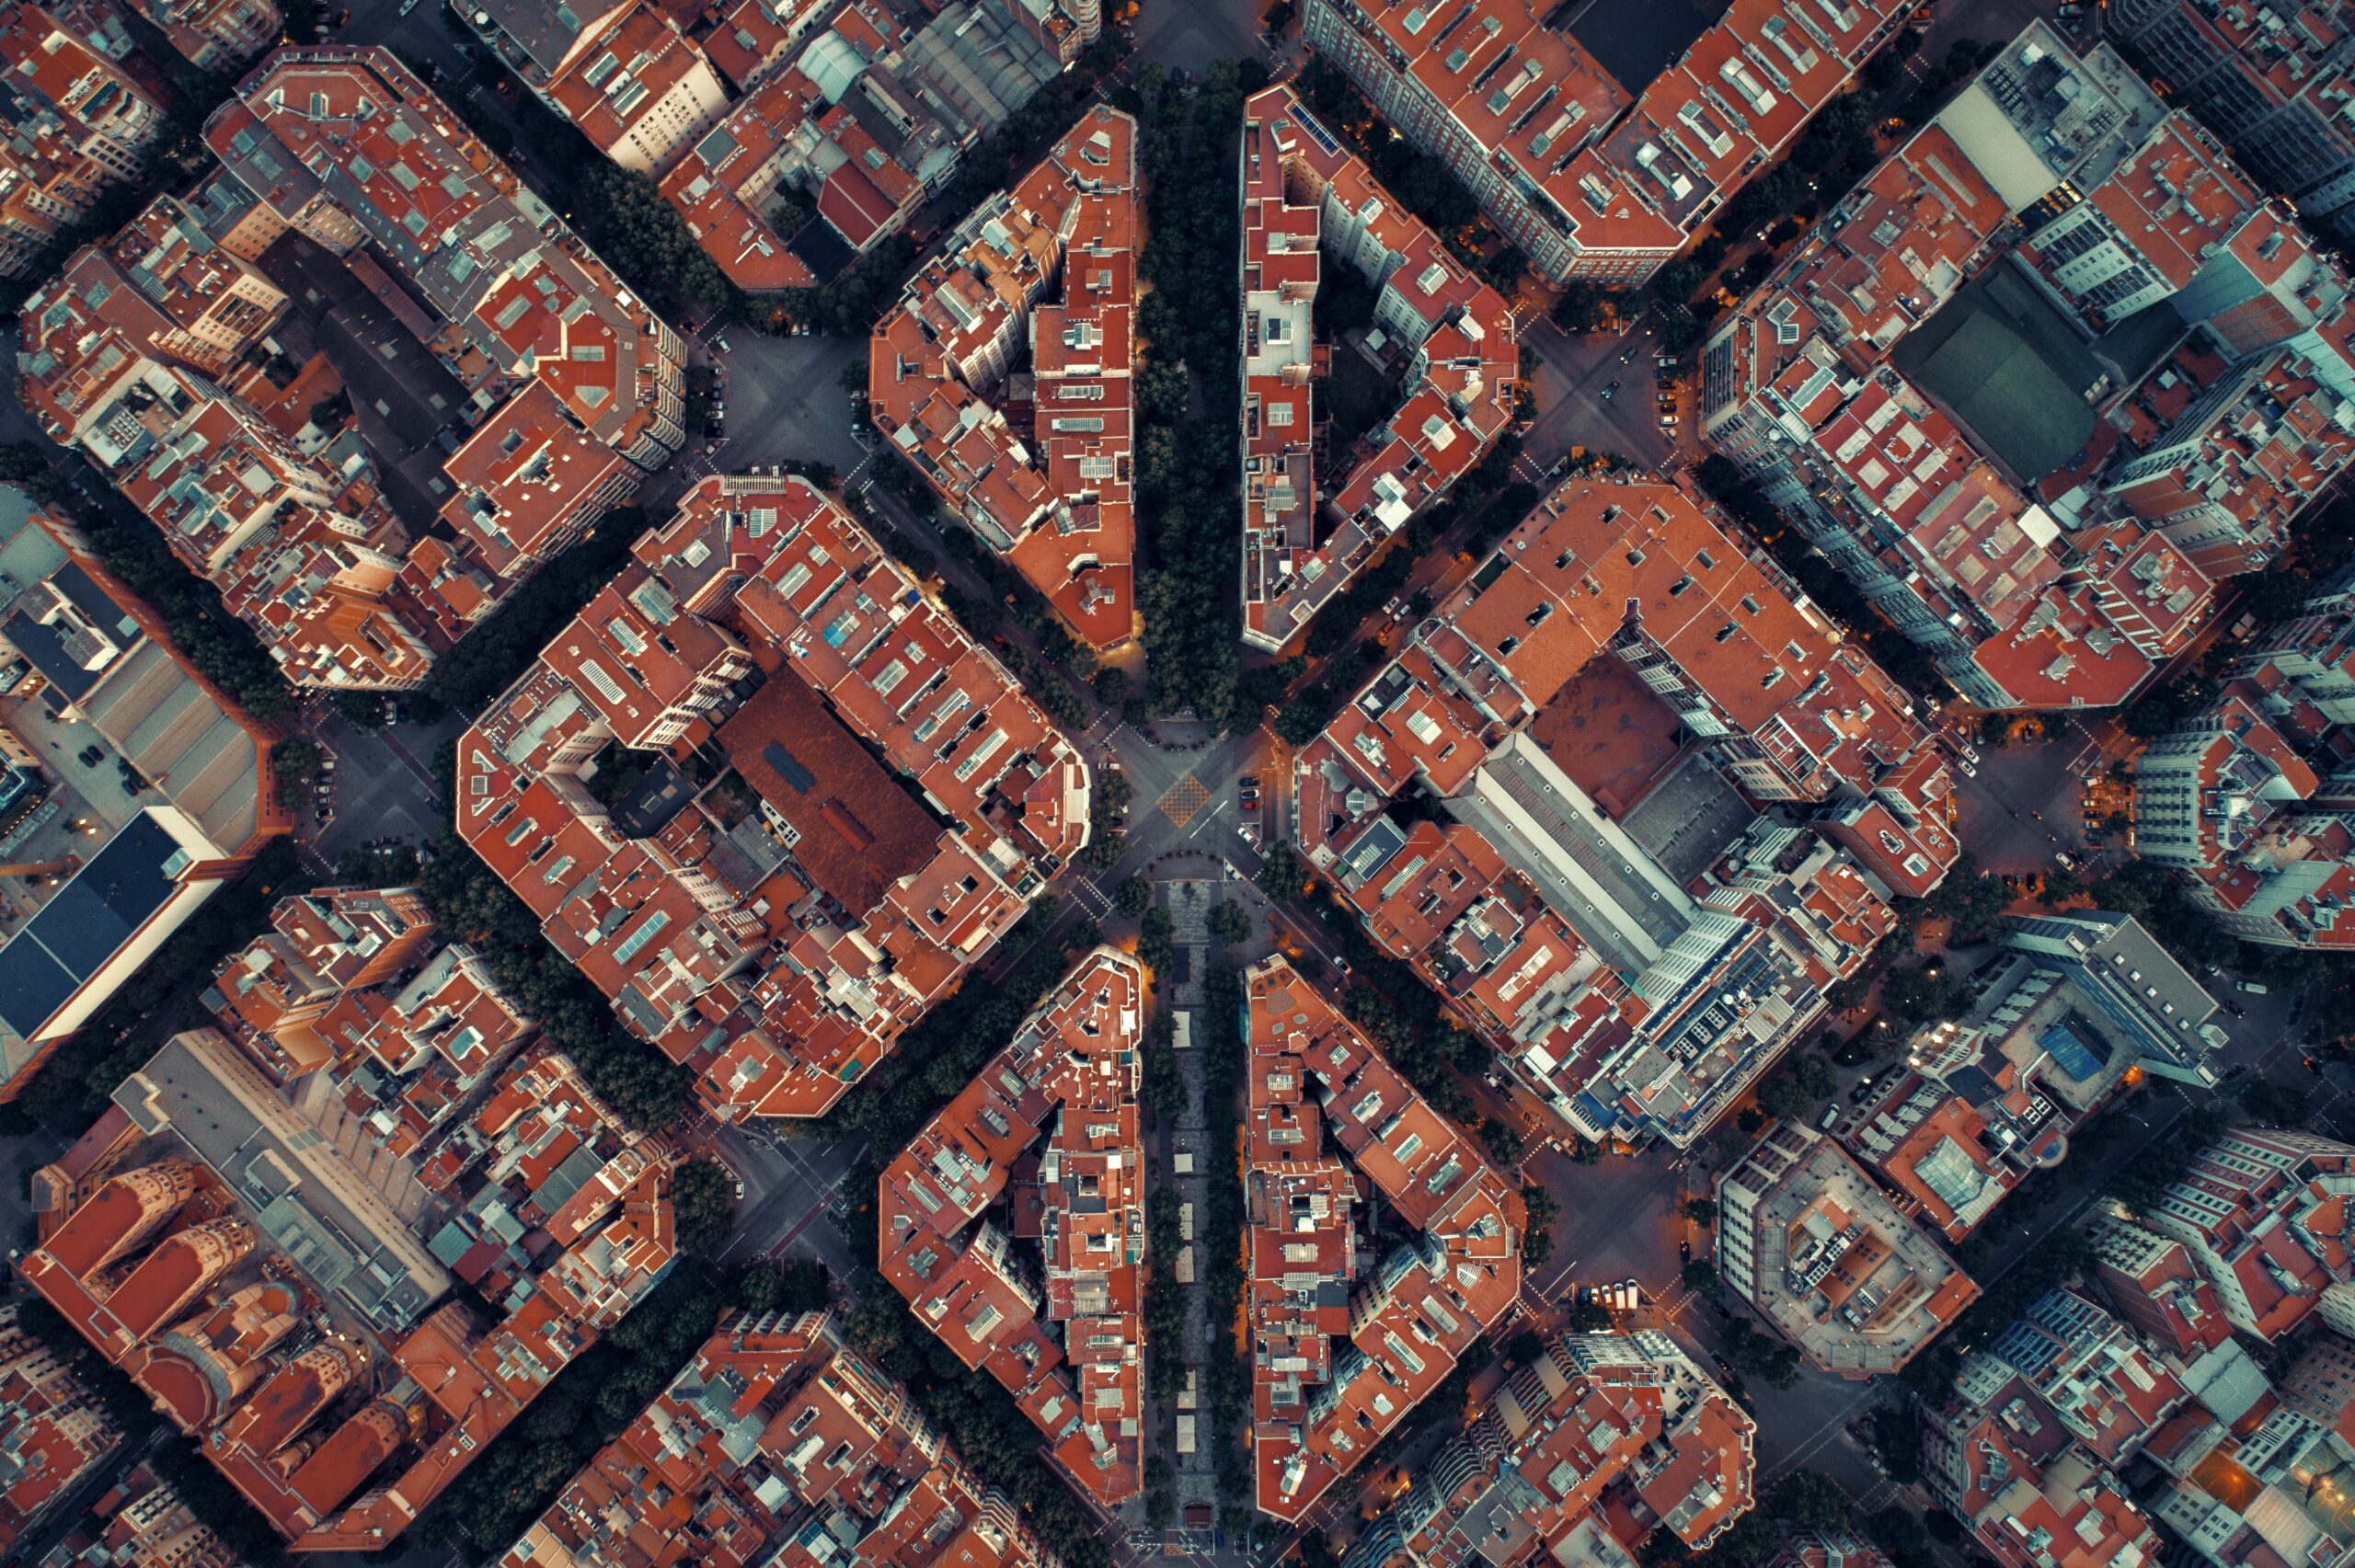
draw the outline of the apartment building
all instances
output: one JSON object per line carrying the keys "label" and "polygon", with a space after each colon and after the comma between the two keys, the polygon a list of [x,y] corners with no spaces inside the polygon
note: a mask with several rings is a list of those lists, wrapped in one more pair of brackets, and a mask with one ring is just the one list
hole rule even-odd
{"label": "apartment building", "polygon": [[585,15],[570,6],[525,1],[481,6],[467,18],[546,106],[578,127],[597,149],[624,168],[659,177],[720,119],[729,100],[720,75],[667,10],[646,0],[587,6]]}
{"label": "apartment building", "polygon": [[[2005,1568],[2053,1568],[2066,1561],[2131,1567],[2155,1560],[2160,1547],[2156,1530],[2115,1474],[2026,1376],[1997,1356],[1973,1352],[1944,1398],[1926,1406],[1923,1421],[1923,1472],[1932,1495],[1965,1524],[1976,1544]],[[2165,1391],[2157,1388],[2139,1391],[2142,1404],[2161,1399]],[[2121,1430],[2132,1431],[2138,1418],[2129,1413]],[[2133,1447],[2151,1433],[2134,1432]],[[2091,1305],[2073,1298],[2087,1312]]]}
{"label": "apartment building", "polygon": [[[1295,761],[1296,839],[1388,951],[1415,965],[1517,1078],[1584,1138],[1691,1143],[1821,1012],[1823,990],[1855,968],[1890,922],[1889,898],[1934,887],[1956,857],[1949,781],[1908,698],[1762,557],[1754,559],[1683,491],[1658,482],[1570,480],[1550,495],[1456,593],[1408,634],[1399,653]],[[1411,788],[1441,803],[1437,817],[1402,822],[1386,807]],[[1814,817],[1804,828],[1759,821],[1750,800],[1787,803]]]}
{"label": "apartment building", "polygon": [[208,121],[205,139],[224,166],[278,221],[340,256],[366,242],[391,262],[447,326],[429,344],[474,388],[479,412],[533,379],[543,383],[583,432],[648,470],[660,466],[684,443],[684,342],[388,51],[372,46],[281,49],[240,85],[239,95]]}
{"label": "apartment building", "polygon": [[[1246,1030],[1250,1056],[1250,1147],[1246,1173],[1250,1262],[1246,1307],[1254,1347],[1251,1445],[1257,1508],[1281,1520],[1298,1520],[1448,1376],[1469,1343],[1513,1307],[1522,1288],[1521,1243],[1527,1219],[1517,1190],[1493,1169],[1468,1137],[1435,1111],[1337,1009],[1279,955],[1245,971]],[[1410,1234],[1356,1278],[1353,1178],[1362,1177]]]}
{"label": "apartment building", "polygon": [[1770,1125],[1740,1162],[1718,1176],[1716,1188],[1719,1215],[1717,1265],[1726,1283],[1820,1368],[1850,1379],[1894,1374],[1946,1329],[1981,1292],[1923,1228],[1903,1216],[1846,1152],[1816,1129],[1789,1121]]}
{"label": "apartment building", "polygon": [[2180,1243],[2218,1297],[2227,1321],[2239,1331],[2271,1343],[2313,1312],[2330,1286],[2348,1280],[2349,1259],[2333,1232],[2314,1230],[2307,1220],[2319,1206],[2330,1204],[2337,1185],[2355,1163],[2355,1149],[2303,1131],[2246,1128],[2234,1131],[2195,1156],[2188,1172],[2135,1218],[2145,1230]]}
{"label": "apartment building", "polygon": [[1386,122],[1448,167],[1546,279],[1638,285],[1703,230],[1740,185],[1786,152],[1816,111],[1846,86],[1858,66],[1903,26],[1908,8],[1886,0],[1741,0],[1648,84],[1618,84],[1580,43],[1530,0],[1455,0],[1431,6],[1400,0],[1311,0],[1302,22],[1306,41],[1351,77]]}
{"label": "apartment building", "polygon": [[875,428],[980,540],[1047,599],[1078,640],[1100,652],[1135,636],[1133,474],[1136,252],[1142,231],[1135,120],[1101,104],[1093,108],[1016,186],[989,199],[959,223],[942,253],[911,277],[899,304],[876,325],[868,356],[868,406]]}
{"label": "apartment building", "polygon": [[160,132],[165,110],[157,100],[108,56],[34,4],[16,0],[0,10],[0,61],[6,62],[12,90],[0,121],[7,126],[6,148],[0,152],[0,276],[23,277],[34,270],[58,235],[86,215],[106,188],[138,177],[144,155]]}
{"label": "apartment building", "polygon": [[1843,1145],[1882,1180],[1901,1213],[1959,1242],[1981,1228],[2006,1195],[2030,1173],[2057,1167],[2068,1156],[2070,1134],[2131,1074],[2146,1073],[2207,1084],[2214,1077],[2206,1059],[2223,1041],[2212,1000],[2129,917],[2087,910],[2016,932],[1980,978],[1975,999],[1963,1017],[1924,1024],[1906,1042],[1905,1069],[1877,1081],[1876,1092],[1838,1129]]}
{"label": "apartment building", "polygon": [[1463,1568],[1476,1562],[1508,1568],[1545,1560],[1627,1565],[1646,1539],[1663,1529],[1684,1548],[1703,1551],[1752,1506],[1754,1493],[1754,1423],[1669,1335],[1648,1331],[1566,1335],[1506,1380],[1494,1401],[1414,1476],[1403,1494],[1351,1545],[1349,1568]]}
{"label": "apartment building", "polygon": [[339,1139],[374,1144],[397,1159],[423,1148],[483,1081],[533,1038],[535,1025],[495,981],[481,956],[465,944],[438,945],[431,916],[414,887],[333,887],[281,900],[271,910],[271,930],[222,962],[201,999],[226,1036],[289,1093],[298,1109],[334,1130]]}
{"label": "apartment building", "polygon": [[[723,1118],[821,1115],[1021,916],[1030,898],[1088,837],[1088,768],[1008,673],[816,488],[798,477],[706,477],[634,546],[635,557],[458,741],[458,831],[529,908],[549,939],[613,1003],[625,1026],[696,1072],[704,1103]],[[648,753],[640,786],[604,799],[591,781],[615,749]]]}
{"label": "apartment building", "polygon": [[2276,6],[2246,3],[2198,6],[2190,0],[2120,0],[2105,29],[2198,110],[2269,188],[2296,201],[2299,211],[2339,238],[2347,237],[2350,203],[2355,203],[2355,142],[2340,113],[2349,92],[2349,36],[2326,7],[2310,3]]}
{"label": "apartment building", "polygon": [[667,1153],[622,1128],[557,1054],[518,1061],[424,1152],[385,1160],[344,1149],[222,1036],[205,1029],[175,1036],[115,1093],[121,1130],[107,1134],[112,1173],[90,1185],[19,1266],[27,1281],[149,1397],[295,1551],[374,1551],[397,1538],[567,1364],[595,1343],[662,1278],[673,1258]]}
{"label": "apartment building", "polygon": [[[623,166],[650,174],[715,262],[737,287],[762,292],[815,286],[902,226],[925,201],[943,190],[964,157],[1101,36],[1100,5],[1092,0],[965,0],[911,13],[854,0],[735,0],[682,16],[649,0],[593,0],[580,7],[546,0],[494,0],[462,9],[461,17],[541,100]],[[780,235],[773,220],[787,204],[814,223]]]}
{"label": "apartment building", "polygon": [[2233,1331],[2215,1288],[2201,1275],[2185,1245],[2115,1215],[2098,1214],[2087,1232],[2096,1252],[2095,1279],[2118,1316],[2153,1344],[2187,1363],[2229,1344]]}
{"label": "apartment building", "polygon": [[56,1517],[80,1481],[118,1448],[122,1434],[102,1404],[46,1344],[23,1329],[19,1308],[13,1301],[0,1305],[0,1553],[17,1554],[29,1532]]}
{"label": "apartment building", "polygon": [[[1967,88],[1845,197],[1708,343],[1703,356],[1703,429],[1967,699],[1984,707],[2109,706],[2124,700],[2206,617],[2211,573],[2247,567],[2208,527],[2150,499],[2145,526],[2118,523],[2075,537],[2068,530],[2092,521],[2078,493],[2047,477],[2100,444],[2094,404],[2113,393],[2112,372],[2074,343],[2073,308],[2125,310],[2191,281],[2200,245],[2251,212],[2226,161],[2104,48],[2080,57],[2039,22],[2011,41]],[[2205,203],[2177,201],[2161,212],[2153,185],[2197,153],[2204,159]],[[2122,232],[2145,211],[2167,222],[2130,225],[2156,260],[2145,266],[2125,254]],[[2024,237],[2041,271],[2002,259]],[[1991,368],[1999,361],[2016,379],[1999,386]]]}
{"label": "apartment building", "polygon": [[[989,1372],[1039,1427],[1058,1466],[1099,1504],[1115,1505],[1142,1492],[1144,1451],[1142,1292],[1145,1271],[1145,1162],[1138,1106],[1147,983],[1141,965],[1112,947],[1083,956],[1064,982],[1030,1013],[1010,1041],[885,1170],[878,1188],[879,1271],[967,1368]],[[982,1215],[1004,1199],[1012,1207],[1008,1229]]]}
{"label": "apartment building", "polygon": [[652,1403],[596,1455],[500,1561],[502,1567],[626,1560],[653,1568],[688,1562],[720,1568],[838,1556],[877,1568],[928,1568],[935,1563],[995,1564],[997,1568],[1053,1568],[1054,1560],[1009,1498],[971,1471],[947,1439],[927,1424],[909,1391],[846,1344],[833,1314],[731,1313]]}
{"label": "apartment building", "polygon": [[132,0],[138,12],[161,31],[171,46],[201,70],[226,71],[273,44],[281,35],[284,18],[274,0]]}
{"label": "apartment building", "polygon": [[2230,682],[2215,704],[2150,744],[2135,761],[2132,830],[2137,853],[2177,870],[2192,900],[2237,938],[2270,945],[2324,949],[2355,944],[2355,928],[2341,929],[2338,917],[2355,889],[2355,829],[2350,829],[2340,783],[2320,776],[2305,753],[2330,720],[2304,693],[2303,670],[2324,668],[2293,644],[2313,627],[2291,630],[2280,656],[2253,655],[2249,677]]}
{"label": "apartment building", "polygon": [[215,1531],[200,1520],[173,1487],[160,1479],[146,1463],[140,1462],[92,1503],[89,1511],[40,1562],[41,1568],[120,1568],[126,1563],[167,1565],[171,1568],[240,1568],[240,1558]]}
{"label": "apartment building", "polygon": [[[1244,641],[1272,652],[1295,644],[1313,617],[1423,508],[1444,494],[1511,424],[1520,371],[1515,317],[1506,299],[1469,271],[1303,107],[1288,85],[1267,88],[1246,102],[1242,154],[1242,368]],[[1314,303],[1327,250],[1376,290],[1375,327],[1361,351],[1379,351],[1404,372],[1401,405],[1341,457],[1342,476],[1320,496],[1311,454],[1317,429],[1312,381],[1327,372],[1333,346],[1313,341]]]}

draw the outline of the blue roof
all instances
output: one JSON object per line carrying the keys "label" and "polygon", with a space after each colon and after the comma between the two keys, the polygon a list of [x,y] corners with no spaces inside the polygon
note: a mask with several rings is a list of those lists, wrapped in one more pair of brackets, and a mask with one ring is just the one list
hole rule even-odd
{"label": "blue roof", "polygon": [[175,860],[186,852],[153,812],[143,812],[99,850],[15,936],[0,946],[0,1023],[29,1039],[165,905],[174,890]]}
{"label": "blue roof", "polygon": [[2097,1077],[2108,1058],[2108,1052],[2087,1042],[2063,1022],[2048,1027],[2039,1037],[2039,1043],[2052,1057],[2057,1066],[2071,1078],[2082,1082]]}

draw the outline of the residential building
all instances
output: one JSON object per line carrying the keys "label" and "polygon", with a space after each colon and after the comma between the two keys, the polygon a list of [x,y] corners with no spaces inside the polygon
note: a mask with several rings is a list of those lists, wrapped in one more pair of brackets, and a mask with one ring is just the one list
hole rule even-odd
{"label": "residential building", "polygon": [[[705,1104],[726,1118],[821,1115],[990,949],[1058,868],[1088,841],[1088,768],[1006,671],[815,487],[798,477],[706,477],[635,545],[635,557],[458,741],[457,830],[530,909],[552,944],[613,1002],[623,1025],[695,1071]],[[626,751],[641,782],[626,789],[592,782]]]}
{"label": "residential building", "polygon": [[430,345],[475,387],[477,409],[487,412],[504,394],[535,379],[556,396],[570,422],[646,470],[661,466],[684,442],[684,344],[388,50],[375,47],[286,48],[272,54],[208,122],[205,138],[224,166],[281,222],[340,257],[365,242],[390,262],[446,325]]}
{"label": "residential building", "polygon": [[2188,1171],[2133,1219],[2150,1231],[2180,1243],[2217,1297],[2232,1327],[2269,1343],[2313,1313],[2330,1286],[2350,1280],[2349,1253],[2336,1233],[2307,1222],[2316,1209],[2336,1201],[2336,1188],[2355,1166],[2355,1149],[2296,1129],[2237,1128],[2194,1157]]}
{"label": "residential building", "polygon": [[124,1568],[125,1564],[159,1568],[240,1568],[241,1559],[214,1530],[199,1519],[174,1488],[163,1481],[143,1461],[101,1494],[64,1539],[40,1560],[41,1568]]}
{"label": "residential building", "polygon": [[284,21],[275,0],[132,0],[137,10],[161,31],[173,48],[201,70],[226,71],[277,41]]}
{"label": "residential building", "polygon": [[1618,1566],[1631,1563],[1646,1538],[1663,1530],[1687,1550],[1704,1550],[1753,1505],[1755,1424],[1668,1334],[1658,1331],[1568,1334],[1507,1379],[1489,1406],[1473,1414],[1465,1432],[1422,1466],[1369,1535],[1396,1543],[1383,1562],[1399,1568],[1511,1568],[1548,1560]]}
{"label": "residential building", "polygon": [[946,188],[968,151],[989,136],[1101,35],[1097,0],[961,0],[909,13],[856,0],[730,0],[683,17],[651,0],[592,0],[580,7],[546,0],[497,0],[463,9],[462,17],[540,98],[622,166],[649,174],[731,283],[760,293],[817,285],[905,224],[917,209]]}
{"label": "residential building", "polygon": [[845,1343],[832,1314],[732,1313],[647,1409],[599,1452],[500,1561],[502,1568],[542,1568],[548,1562],[636,1562],[649,1568],[691,1562],[713,1568],[850,1560],[875,1568],[929,1568],[935,1563],[1053,1568],[1055,1562],[1009,1498],[977,1477],[920,1413],[911,1393]]}
{"label": "residential building", "polygon": [[2355,830],[2338,783],[2320,776],[2306,753],[2330,723],[2337,704],[2329,661],[2338,635],[2309,616],[2255,646],[2279,643],[2279,652],[2253,653],[2243,663],[2250,674],[2228,684],[2213,704],[2146,746],[2133,762],[2133,841],[2138,854],[2178,871],[2191,900],[2236,938],[2269,945],[2326,949],[2355,944],[2355,923],[2342,928],[2338,914],[2355,892]]}
{"label": "residential building", "polygon": [[2207,1058],[2223,1044],[2214,998],[2131,916],[2094,909],[2026,918],[2005,940],[2010,967],[2002,973],[1998,1017],[2029,1014],[2037,1002],[2055,987],[2066,984],[2085,1023],[2069,1026],[2072,1040],[2048,1037],[2059,1065],[2082,1081],[2076,1047],[2114,1060],[2122,1052],[2148,1073],[2211,1086],[2218,1077]]}
{"label": "residential building", "polygon": [[6,62],[12,90],[0,119],[9,132],[0,159],[0,276],[21,277],[32,272],[61,233],[88,215],[98,196],[109,187],[137,178],[144,155],[161,130],[165,111],[158,101],[111,59],[29,0],[14,0],[0,10],[0,61]]}
{"label": "residential building", "polygon": [[[2076,1386],[2060,1391],[2070,1415],[2049,1400],[2031,1378],[1997,1356],[1975,1351],[1967,1356],[1945,1397],[1925,1404],[1923,1423],[1923,1476],[1933,1496],[1964,1523],[1977,1545],[2004,1568],[2054,1568],[2078,1563],[2106,1568],[2140,1568],[2156,1559],[2160,1543],[2150,1520],[2080,1430],[2097,1430],[2078,1399],[2115,1397],[2122,1387],[2135,1397],[2107,1406],[2124,1452],[2136,1451],[2157,1422],[2142,1426],[2140,1411],[2153,1404],[2179,1402],[2181,1386],[2137,1389],[2130,1382]],[[2053,1341],[2014,1324],[2020,1336],[1999,1338],[2039,1367]],[[2095,1322],[2102,1316],[2081,1298],[2068,1297],[2071,1313]]]}
{"label": "residential building", "polygon": [[[1024,1022],[1010,1041],[886,1169],[879,1186],[879,1268],[927,1327],[970,1368],[989,1372],[1040,1429],[1059,1467],[1100,1504],[1118,1504],[1143,1490],[1143,1334],[1141,1310],[1145,1253],[1144,1156],[1138,1104],[1146,984],[1142,966],[1118,950],[1099,946]],[[1004,1199],[1012,1208],[1007,1228],[983,1215]]]}
{"label": "residential building", "polygon": [[[1246,1310],[1254,1349],[1252,1448],[1257,1508],[1281,1520],[1297,1520],[1446,1379],[1471,1341],[1502,1318],[1520,1297],[1525,1214],[1517,1190],[1493,1169],[1466,1135],[1437,1113],[1352,1024],[1280,955],[1246,970],[1246,1030],[1250,1055],[1250,1139],[1245,1174],[1250,1255]],[[1351,1214],[1354,1177],[1362,1177],[1408,1234],[1359,1278]],[[1641,1359],[1631,1382],[1670,1370]]]}
{"label": "residential building", "polygon": [[531,1039],[535,1026],[491,976],[483,958],[465,945],[437,946],[431,914],[415,887],[332,887],[280,900],[271,912],[271,931],[223,961],[201,999],[227,1036],[290,1093],[298,1108],[336,1130],[339,1139],[374,1143],[394,1156],[406,1156],[426,1144],[485,1079]]}
{"label": "residential building", "polygon": [[509,0],[476,7],[467,19],[546,106],[580,130],[593,146],[624,168],[659,177],[718,120],[728,102],[718,73],[667,10],[647,0],[590,5],[583,11],[538,0]]}
{"label": "residential building", "polygon": [[2085,910],[2054,928],[2019,931],[1975,979],[1976,997],[1962,1018],[1924,1024],[1907,1040],[1905,1069],[1878,1080],[1876,1092],[1839,1127],[1839,1140],[1882,1180],[1901,1212],[1959,1242],[1978,1230],[2007,1194],[2030,1173],[2058,1167],[2069,1153],[2069,1134],[2132,1074],[2151,1073],[2205,1084],[2214,1077],[2206,1059],[2222,1040],[2213,1001],[2131,918]]}
{"label": "residential building", "polygon": [[[1821,1013],[1823,995],[1890,927],[1890,898],[1924,895],[1956,860],[1950,782],[1909,698],[1762,556],[1754,558],[1684,491],[1660,482],[1575,480],[1556,488],[1459,590],[1404,635],[1399,653],[1294,761],[1296,841],[1359,911],[1381,946],[1417,967],[1522,1084],[1584,1138],[1691,1143]],[[1411,823],[1392,817],[1388,803],[1411,788],[1441,807]],[[1751,800],[1786,803],[1812,816],[1806,828],[1759,819]]]}
{"label": "residential building", "polygon": [[1861,1538],[1845,1532],[1825,1532],[1785,1528],[1773,1552],[1762,1560],[1761,1568],[1887,1568],[1887,1562],[1877,1547]]}
{"label": "residential building", "polygon": [[[1990,1342],[1983,1354],[2022,1379],[2074,1439],[2105,1464],[2117,1465],[2137,1449],[2190,1396],[2181,1381],[2122,1324],[2080,1293],[2056,1288],[2040,1297]],[[1975,1374],[1966,1368],[1961,1379],[1970,1380]]]}
{"label": "residential building", "polygon": [[[1301,105],[1289,85],[1267,88],[1246,102],[1242,155],[1242,394],[1245,642],[1273,652],[1295,644],[1310,620],[1423,508],[1446,492],[1511,424],[1520,373],[1516,320],[1508,301],[1471,272]],[[1332,346],[1313,342],[1313,315],[1324,250],[1355,269],[1376,292],[1373,330],[1343,351],[1379,352],[1404,368],[1399,406],[1341,457],[1342,477],[1320,498],[1310,452],[1318,432],[1311,381],[1327,371]]]}
{"label": "residential building", "polygon": [[1905,22],[1907,7],[1882,0],[1825,5],[1798,0],[1742,0],[1647,84],[1615,82],[1575,38],[1530,0],[1458,0],[1431,8],[1394,0],[1310,0],[1302,23],[1306,41],[1356,81],[1384,121],[1448,167],[1539,273],[1557,283],[1574,278],[1637,285],[1685,246],[1751,176],[1785,154],[1818,109],[1844,88],[1857,68]]}
{"label": "residential building", "polygon": [[2338,111],[2349,92],[2349,36],[2324,6],[2305,3],[2280,7],[2196,5],[2189,0],[2120,0],[2104,28],[2188,100],[2261,178],[2337,237],[2347,238],[2355,196],[2355,141]]}
{"label": "residential building", "polygon": [[[2013,39],[1950,104],[1894,151],[1791,250],[1763,286],[1712,338],[1703,354],[1702,429],[1970,702],[1989,708],[2116,705],[2197,630],[2211,604],[2210,576],[2263,562],[2223,546],[2221,532],[2151,500],[2139,522],[2092,516],[2086,490],[2063,484],[2102,442],[2095,407],[2115,392],[2118,370],[2081,345],[2074,309],[2119,308],[2191,280],[2205,222],[2220,235],[2253,212],[2227,162],[2102,46],[2080,56],[2040,21]],[[2163,282],[2128,258],[2120,226],[2186,162],[2204,172],[2204,202],[2177,202],[2164,233],[2134,235],[2175,269]],[[2003,259],[2025,230],[2041,223],[2035,257],[2044,271]],[[2000,383],[1976,355],[2000,356],[2012,379]]]}
{"label": "residential building", "polygon": [[[1129,642],[1135,634],[1133,475],[1136,250],[1142,228],[1134,119],[1097,104],[1013,189],[991,197],[959,223],[943,252],[910,279],[899,304],[876,326],[869,351],[868,406],[875,428],[982,542],[1045,597],[1080,641],[1100,651]],[[1006,417],[1012,402],[1022,428]]]}
{"label": "residential building", "polygon": [[2200,1273],[2184,1244],[2111,1214],[2099,1215],[2088,1231],[2097,1260],[2094,1276],[2120,1317],[2154,1344],[2183,1361],[2191,1362],[2230,1342],[2232,1329],[2216,1289]]}
{"label": "residential building", "polygon": [[102,1404],[48,1345],[22,1327],[18,1306],[0,1302],[0,1552],[15,1557],[30,1531],[52,1519],[73,1495],[77,1483],[118,1447],[122,1434]]}
{"label": "residential building", "polygon": [[113,1173],[80,1193],[18,1266],[27,1282],[144,1391],[295,1551],[373,1551],[392,1542],[557,1375],[650,1292],[674,1259],[667,1152],[621,1127],[557,1054],[522,1059],[423,1149],[388,1157],[350,1146],[217,1034],[205,1029],[174,1036],[115,1093],[125,1125],[103,1136]]}
{"label": "residential building", "polygon": [[1900,1213],[1843,1150],[1816,1129],[1786,1120],[1770,1125],[1740,1162],[1717,1178],[1719,1221],[1717,1263],[1724,1281],[1820,1368],[1858,1379],[1896,1372],[1979,1298],[1979,1288],[1921,1227]]}

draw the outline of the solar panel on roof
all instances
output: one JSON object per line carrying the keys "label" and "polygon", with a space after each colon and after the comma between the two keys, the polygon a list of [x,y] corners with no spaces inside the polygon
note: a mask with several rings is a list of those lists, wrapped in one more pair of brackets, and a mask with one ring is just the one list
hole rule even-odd
{"label": "solar panel on roof", "polygon": [[764,759],[786,783],[798,793],[806,794],[815,787],[815,778],[780,742],[772,740],[765,745],[762,754]]}

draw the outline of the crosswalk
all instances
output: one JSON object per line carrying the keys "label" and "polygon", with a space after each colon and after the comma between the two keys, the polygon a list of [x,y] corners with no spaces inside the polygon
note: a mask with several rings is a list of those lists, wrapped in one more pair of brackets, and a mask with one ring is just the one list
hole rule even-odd
{"label": "crosswalk", "polygon": [[1092,879],[1079,876],[1071,883],[1068,890],[1075,902],[1093,919],[1100,921],[1109,913],[1111,907],[1110,901]]}

